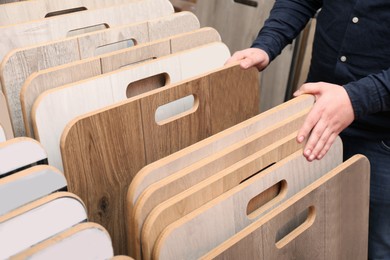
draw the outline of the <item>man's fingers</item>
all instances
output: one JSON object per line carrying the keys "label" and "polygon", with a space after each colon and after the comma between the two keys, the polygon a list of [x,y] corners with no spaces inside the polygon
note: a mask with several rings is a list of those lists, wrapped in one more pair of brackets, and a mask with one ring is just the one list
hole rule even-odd
{"label": "man's fingers", "polygon": [[299,96],[303,94],[311,94],[316,96],[320,91],[321,90],[318,84],[316,83],[308,83],[304,84],[297,90],[292,94],[296,97]]}
{"label": "man's fingers", "polygon": [[320,114],[317,108],[314,106],[307,116],[302,126],[298,132],[297,136],[297,140],[300,144],[301,143],[307,139],[310,133],[319,120],[320,118]]}
{"label": "man's fingers", "polygon": [[333,133],[332,133],[329,138],[327,142],[317,157],[318,160],[322,159],[326,154],[329,150],[331,146],[334,142],[335,140],[338,135],[339,134]]}
{"label": "man's fingers", "polygon": [[[309,155],[309,160],[312,160],[317,159],[320,154],[323,150],[327,144],[332,132],[327,126],[327,124],[321,122],[323,121],[321,119],[320,121],[312,132],[312,137],[313,135],[316,142],[312,144],[314,145],[314,147],[310,156]],[[309,137],[309,142],[311,142],[310,138]]]}

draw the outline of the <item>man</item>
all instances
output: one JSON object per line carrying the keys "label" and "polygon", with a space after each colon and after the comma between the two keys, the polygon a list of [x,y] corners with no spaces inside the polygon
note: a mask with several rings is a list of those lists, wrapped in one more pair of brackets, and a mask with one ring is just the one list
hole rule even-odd
{"label": "man", "polygon": [[307,82],[293,95],[310,94],[316,96],[316,103],[298,133],[297,142],[307,141],[303,155],[310,161],[322,158],[333,143],[337,135],[341,135],[344,146],[344,160],[358,153],[366,155],[371,164],[369,243],[369,259],[390,259],[390,0],[277,0],[268,18],[251,48],[236,52],[227,62],[239,61],[242,68],[256,67],[262,71],[281,51],[288,44],[299,34],[309,20],[320,9],[317,19],[317,26],[313,49],[311,65]]}

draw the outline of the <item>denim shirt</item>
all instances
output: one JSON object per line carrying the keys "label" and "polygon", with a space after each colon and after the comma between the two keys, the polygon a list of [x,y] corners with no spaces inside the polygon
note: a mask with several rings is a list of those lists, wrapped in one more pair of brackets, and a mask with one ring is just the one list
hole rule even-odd
{"label": "denim shirt", "polygon": [[390,0],[276,0],[269,18],[265,23],[252,47],[260,48],[267,52],[272,61],[287,44],[291,43],[304,27],[310,18],[321,8],[317,18],[317,25],[313,48],[311,65],[307,82],[317,82],[322,81],[342,85],[346,90],[353,106],[355,117],[355,122],[343,132],[350,135],[371,139],[390,139]]}

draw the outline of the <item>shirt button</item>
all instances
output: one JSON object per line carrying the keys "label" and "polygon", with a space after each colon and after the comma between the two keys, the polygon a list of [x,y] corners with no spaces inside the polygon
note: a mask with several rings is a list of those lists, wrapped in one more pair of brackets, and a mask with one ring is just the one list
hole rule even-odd
{"label": "shirt button", "polygon": [[359,18],[357,17],[353,17],[352,20],[352,22],[356,24],[357,23],[359,22]]}
{"label": "shirt button", "polygon": [[341,56],[340,58],[341,62],[346,62],[347,58],[346,56]]}

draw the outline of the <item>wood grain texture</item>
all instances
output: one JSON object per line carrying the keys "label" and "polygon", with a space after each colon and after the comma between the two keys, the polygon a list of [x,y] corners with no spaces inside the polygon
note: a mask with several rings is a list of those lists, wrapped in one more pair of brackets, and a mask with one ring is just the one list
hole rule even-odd
{"label": "wood grain texture", "polygon": [[[254,259],[351,259],[367,259],[368,219],[369,189],[369,174],[370,168],[368,160],[360,155],[356,155],[328,173],[268,214],[232,237],[201,258],[204,259]],[[313,224],[307,229],[298,228],[299,236],[288,240],[284,247],[278,249],[275,244],[277,233],[290,220],[300,212],[309,207],[315,207],[315,218]]]}
{"label": "wood grain texture", "polygon": [[[207,78],[212,74],[225,70],[230,70],[234,73],[258,73],[254,70],[243,71],[237,66],[232,65],[211,72],[185,82],[175,84],[146,93],[118,104],[75,119],[69,124],[63,134],[61,142],[61,151],[66,176],[68,181],[69,189],[79,195],[86,202],[91,219],[104,225],[109,231],[114,242],[114,247],[119,255],[126,251],[127,243],[125,233],[125,199],[126,191],[135,174],[148,163],[146,154],[150,153],[145,143],[145,126],[142,122],[147,112],[141,105],[143,98],[151,98],[158,101],[157,97],[171,96],[167,93],[178,93],[179,89],[187,90],[182,87],[192,81],[195,88],[199,82],[209,82],[203,78]],[[189,131],[196,132],[205,128],[201,125],[195,125],[190,121],[184,132],[171,132],[166,136],[161,136],[160,139],[169,140],[175,143],[177,139],[182,139],[184,143],[188,143],[183,139]],[[257,94],[257,82],[251,82],[253,91],[252,96]],[[210,111],[207,124],[214,120],[213,111]],[[242,114],[232,110],[232,114],[237,113],[237,117],[242,117],[242,122],[246,119]],[[219,105],[228,108],[229,99]],[[164,157],[166,153],[161,153],[157,159]],[[222,84],[219,90],[227,91]],[[255,106],[253,113],[257,113]],[[234,89],[231,97],[234,98]],[[78,165],[83,165],[82,170]],[[98,123],[93,125],[92,121]]]}
{"label": "wood grain texture", "polygon": [[[113,104],[127,99],[126,94],[130,84],[139,80],[163,73],[168,74],[170,84],[204,73],[210,70],[222,67],[229,55],[227,47],[222,43],[214,43],[171,55],[125,68],[121,70],[101,75],[101,76],[80,82],[50,90],[41,94],[36,101],[32,110],[32,117],[35,136],[40,142],[48,153],[49,164],[54,166],[61,170],[63,169],[59,144],[62,132],[69,121],[78,116]],[[181,64],[192,61],[192,66],[200,68],[197,70],[186,70]],[[187,57],[188,53],[199,58],[195,61]],[[172,108],[175,112],[179,113],[184,109],[180,108]],[[149,113],[155,122],[155,111]],[[212,62],[206,62],[212,57]],[[142,92],[146,92],[144,88]]]}
{"label": "wood grain texture", "polygon": [[[209,26],[217,29],[222,37],[222,41],[228,46],[232,53],[244,49],[249,48],[257,36],[260,29],[269,15],[270,11],[276,1],[258,0],[250,1],[257,5],[256,7],[243,4],[230,0],[196,0],[196,6],[195,13],[199,18],[201,26]],[[284,97],[286,89],[293,51],[293,47],[290,45],[284,49],[281,55],[276,58],[265,71],[262,72],[261,83],[261,93],[260,111],[264,111],[284,102]],[[235,17],[235,19],[229,19],[229,17]]]}
{"label": "wood grain texture", "polygon": [[[12,120],[17,136],[25,135],[23,124],[21,106],[19,96],[23,85],[28,77],[34,72],[95,56],[99,54],[99,48],[131,39],[137,44],[141,44],[158,38],[158,36],[150,36],[154,29],[164,26],[165,30],[159,36],[168,36],[197,29],[199,28],[199,22],[193,14],[187,12],[185,13],[168,15],[157,19],[118,27],[102,31],[71,38],[65,40],[57,41],[16,49],[9,53],[2,62],[2,85],[7,95],[8,102],[11,108],[11,114]],[[89,68],[86,72],[88,76],[95,75],[101,71],[101,67],[97,66],[93,69]],[[31,135],[31,130],[30,125],[27,125],[27,133]],[[82,74],[80,71],[76,75]],[[28,115],[28,111],[24,114]]]}
{"label": "wood grain texture", "polygon": [[[173,223],[164,229],[157,241],[153,254],[155,259],[193,259],[198,258],[226,240],[258,219],[270,210],[294,195],[332,169],[342,163],[342,144],[339,137],[329,152],[321,161],[309,162],[302,155],[302,150],[297,152],[256,175],[234,188]],[[254,212],[248,215],[246,210],[251,199],[281,181],[287,182],[285,188],[282,188],[277,197]],[[252,155],[232,167],[240,171],[248,171],[253,174],[261,170],[257,155]]]}
{"label": "wood grain texture", "polygon": [[181,150],[146,166],[135,176],[129,188],[127,199],[127,204],[130,212],[132,212],[135,204],[142,192],[150,185],[172,174],[214,154],[247,138],[256,134],[261,131],[290,117],[313,105],[315,99],[310,95],[302,95],[265,112],[221,132],[216,134],[212,138],[208,138]]}
{"label": "wood grain texture", "polygon": [[106,112],[95,113],[73,122],[64,133],[61,145],[62,157],[69,190],[79,195],[86,204],[90,220],[102,224],[109,232],[113,241],[115,254],[126,254],[126,236],[124,219],[125,213],[125,202],[124,198],[128,185],[136,172],[146,164],[143,137],[140,105],[136,101],[123,106],[115,107]]}
{"label": "wood grain texture", "polygon": [[0,216],[19,207],[57,191],[62,190],[67,187],[67,182],[63,174],[54,167],[46,165],[39,166],[35,166],[13,174],[4,178],[0,179]]}
{"label": "wood grain texture", "polygon": [[37,162],[47,159],[47,154],[46,152],[40,143],[33,139],[25,137],[20,137],[18,138],[11,139],[4,142],[0,143],[0,177],[8,173],[23,167],[25,167]]}
{"label": "wood grain texture", "polygon": [[[300,113],[278,123],[271,127],[264,129],[258,133],[243,140],[238,142],[230,147],[211,155],[206,158],[195,163],[149,186],[140,196],[135,206],[132,210],[132,221],[131,226],[134,228],[128,232],[133,235],[139,249],[140,246],[140,235],[141,229],[146,218],[153,209],[160,203],[173,197],[179,193],[184,191],[199,183],[239,161],[283,138],[298,130],[302,124],[309,110],[309,108]],[[192,211],[196,206],[192,207],[187,204],[185,209],[178,212]],[[213,192],[207,194],[211,196],[216,196],[221,189],[217,189]],[[196,201],[202,205],[204,200],[200,199]],[[154,238],[145,234],[149,241]],[[147,254],[150,250],[142,251]],[[201,194],[206,198],[206,194]],[[151,257],[147,255],[147,260]]]}
{"label": "wood grain texture", "polygon": [[59,256],[64,259],[109,259],[113,257],[113,250],[110,236],[104,227],[95,223],[89,222],[85,223],[82,223],[68,229],[63,232],[31,247],[12,257],[13,260],[32,259],[36,260],[41,259],[58,259]]}
{"label": "wood grain texture", "polygon": [[[141,239],[143,259],[151,259],[152,252],[156,240],[165,227],[199,207],[238,185],[243,181],[251,176],[253,173],[241,171],[231,171],[233,167],[229,167],[228,169],[217,172],[212,176],[169,199],[157,205],[150,213],[147,217],[142,227],[142,234]],[[302,148],[296,141],[296,133],[295,133],[263,149],[260,156],[262,157],[261,166],[259,163],[259,168],[265,168],[271,164],[279,161]]]}
{"label": "wood grain texture", "polygon": [[[59,192],[50,195],[19,208],[0,217],[0,227],[3,232],[0,238],[2,249],[0,252],[0,257],[5,259],[25,249],[73,226],[86,220],[87,216],[84,205],[77,196],[66,192]],[[23,236],[19,236],[15,234],[23,234]]]}
{"label": "wood grain texture", "polygon": [[5,135],[7,139],[11,139],[14,137],[11,120],[10,117],[7,103],[6,99],[1,90],[0,92],[0,123],[3,128]]}
{"label": "wood grain texture", "polygon": [[[44,91],[52,88],[95,76],[115,70],[127,65],[156,57],[160,57],[177,51],[170,49],[169,42],[169,37],[178,38],[171,41],[177,41],[183,37],[190,37],[191,34],[182,35],[182,31],[191,31],[197,29],[199,25],[198,21],[194,15],[189,13],[182,13],[167,16],[145,22],[138,23],[110,29],[105,31],[88,34],[83,36],[77,37],[79,51],[78,49],[69,48],[70,51],[77,52],[77,61],[64,64],[63,58],[63,56],[69,55],[63,50],[55,54],[51,54],[51,62],[58,60],[57,65],[62,64],[64,65],[54,67],[50,65],[50,68],[41,66],[37,69],[24,69],[22,73],[30,70],[36,72],[31,75],[27,72],[20,80],[21,85],[20,96],[20,103],[22,111],[24,124],[27,135],[33,137],[31,117],[31,110],[34,102],[38,96]],[[106,54],[96,56],[95,49],[102,45],[106,45],[118,41],[118,38],[126,39],[130,38],[136,40],[137,46]],[[150,30],[155,22],[160,25],[165,25],[165,30],[167,37],[164,41],[145,44],[151,41]],[[205,40],[201,41],[198,45],[192,44],[183,45],[183,47],[188,48],[211,42],[219,36],[215,30],[207,29],[192,31],[197,36],[201,35],[208,36],[209,41]],[[23,60],[15,64],[9,62],[5,64],[5,70],[8,71],[8,66],[19,68],[34,66],[28,63],[24,64],[27,60]],[[16,89],[20,88],[14,77],[15,73],[11,73],[8,77],[4,79],[6,85],[13,84]],[[59,42],[53,42],[42,45],[42,49],[58,46]],[[23,54],[30,49],[28,47],[14,51],[15,55],[20,52]],[[171,26],[173,21],[178,24],[185,22],[185,26]],[[40,55],[35,55],[33,62],[39,62]],[[12,100],[14,107],[18,107],[18,100]],[[62,44],[66,42],[70,43],[72,40],[65,40],[60,42]],[[17,112],[14,112],[14,117],[18,117]],[[94,58],[86,59],[84,58],[97,56]],[[176,34],[181,34],[175,37]]]}
{"label": "wood grain texture", "polygon": [[105,8],[70,14],[13,25],[0,27],[0,33],[4,36],[0,42],[0,58],[3,59],[6,54],[11,50],[19,47],[41,43],[56,39],[66,38],[67,33],[72,30],[78,29],[101,24],[106,24],[110,27],[144,21],[159,17],[173,13],[173,8],[168,0],[145,0],[141,1],[130,2],[126,4],[117,5]]}
{"label": "wood grain texture", "polygon": [[0,5],[0,26],[8,25],[26,22],[28,21],[41,19],[45,18],[47,14],[58,11],[71,9],[83,7],[87,10],[102,8],[114,5],[123,4],[128,2],[137,1],[137,0],[69,0],[65,1],[57,0],[32,0],[28,1],[22,1],[9,4]]}

